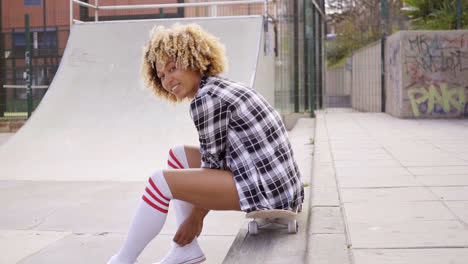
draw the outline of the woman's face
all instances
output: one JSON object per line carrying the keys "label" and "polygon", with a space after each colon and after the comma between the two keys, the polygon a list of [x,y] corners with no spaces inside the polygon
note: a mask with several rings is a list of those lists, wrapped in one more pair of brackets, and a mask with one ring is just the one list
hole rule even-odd
{"label": "woman's face", "polygon": [[201,75],[198,71],[190,69],[181,69],[176,67],[176,63],[170,59],[165,65],[158,63],[156,64],[156,68],[158,77],[161,81],[163,88],[170,93],[175,95],[179,99],[189,98],[193,98],[198,91]]}

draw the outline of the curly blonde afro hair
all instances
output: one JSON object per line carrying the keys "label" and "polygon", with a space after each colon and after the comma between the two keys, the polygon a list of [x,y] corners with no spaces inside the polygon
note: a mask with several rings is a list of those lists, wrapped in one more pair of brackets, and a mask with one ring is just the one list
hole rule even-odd
{"label": "curly blonde afro hair", "polygon": [[198,70],[202,76],[212,76],[220,74],[227,69],[227,60],[224,46],[220,43],[216,37],[205,31],[198,24],[192,24],[182,25],[178,23],[169,28],[162,26],[155,26],[150,33],[150,41],[144,48],[141,71],[141,75],[145,86],[151,89],[157,97],[164,98],[171,102],[179,102],[180,100],[172,94],[163,89],[161,81],[157,75],[156,68],[156,63],[166,64],[170,59],[175,61],[177,68]]}

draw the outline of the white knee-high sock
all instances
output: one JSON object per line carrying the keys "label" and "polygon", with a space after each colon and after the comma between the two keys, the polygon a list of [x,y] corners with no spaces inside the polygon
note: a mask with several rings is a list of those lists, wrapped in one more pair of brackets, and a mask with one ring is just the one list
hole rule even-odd
{"label": "white knee-high sock", "polygon": [[[172,248],[164,258],[159,262],[154,264],[163,264],[186,263],[201,263],[206,259],[203,252],[198,244],[197,238],[194,238],[192,242],[182,247],[171,241]],[[168,164],[168,169],[184,169],[189,168],[184,146],[176,146],[169,151]],[[176,215],[177,229],[185,221],[190,214],[193,207],[193,205],[185,201],[173,199],[171,202]]]}
{"label": "white knee-high sock", "polygon": [[160,232],[165,222],[169,206],[169,202],[172,198],[172,194],[163,174],[162,170],[158,170],[150,177],[144,194],[138,205],[130,226],[127,236],[123,245],[118,254],[112,257],[108,264],[133,264],[137,258],[150,241]]}
{"label": "white knee-high sock", "polygon": [[[178,145],[174,147],[169,151],[168,162],[168,169],[185,169],[189,168],[189,166],[185,151],[184,145]],[[189,215],[193,206],[193,205],[187,202],[180,200],[174,199],[172,201],[173,207],[175,211],[177,226],[177,228],[182,224]]]}

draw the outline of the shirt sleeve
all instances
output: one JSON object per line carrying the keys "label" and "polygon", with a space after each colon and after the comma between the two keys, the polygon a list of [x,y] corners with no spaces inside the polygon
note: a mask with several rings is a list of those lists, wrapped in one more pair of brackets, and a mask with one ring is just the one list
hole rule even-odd
{"label": "shirt sleeve", "polygon": [[229,122],[231,115],[228,105],[215,95],[206,94],[202,96],[194,99],[191,104],[191,115],[199,135],[201,158],[201,168],[205,168],[225,170],[225,166],[226,144]]}

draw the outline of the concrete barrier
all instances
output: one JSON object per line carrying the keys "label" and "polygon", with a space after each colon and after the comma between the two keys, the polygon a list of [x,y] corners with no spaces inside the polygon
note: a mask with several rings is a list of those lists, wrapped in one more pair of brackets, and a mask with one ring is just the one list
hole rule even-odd
{"label": "concrete barrier", "polygon": [[381,112],[381,47],[380,41],[379,41],[361,49],[354,53],[352,57],[352,83],[351,102],[354,109],[367,112]]}
{"label": "concrete barrier", "polygon": [[[326,82],[324,96],[324,103],[325,107],[351,107],[351,84],[352,80],[351,75],[352,75],[351,66],[344,65],[342,66],[326,70]],[[348,61],[351,63],[351,60]]]}
{"label": "concrete barrier", "polygon": [[386,78],[386,112],[396,117],[405,118],[451,118],[468,117],[468,30],[457,30],[455,31],[401,31],[389,37],[386,43],[386,67],[387,71]]}

